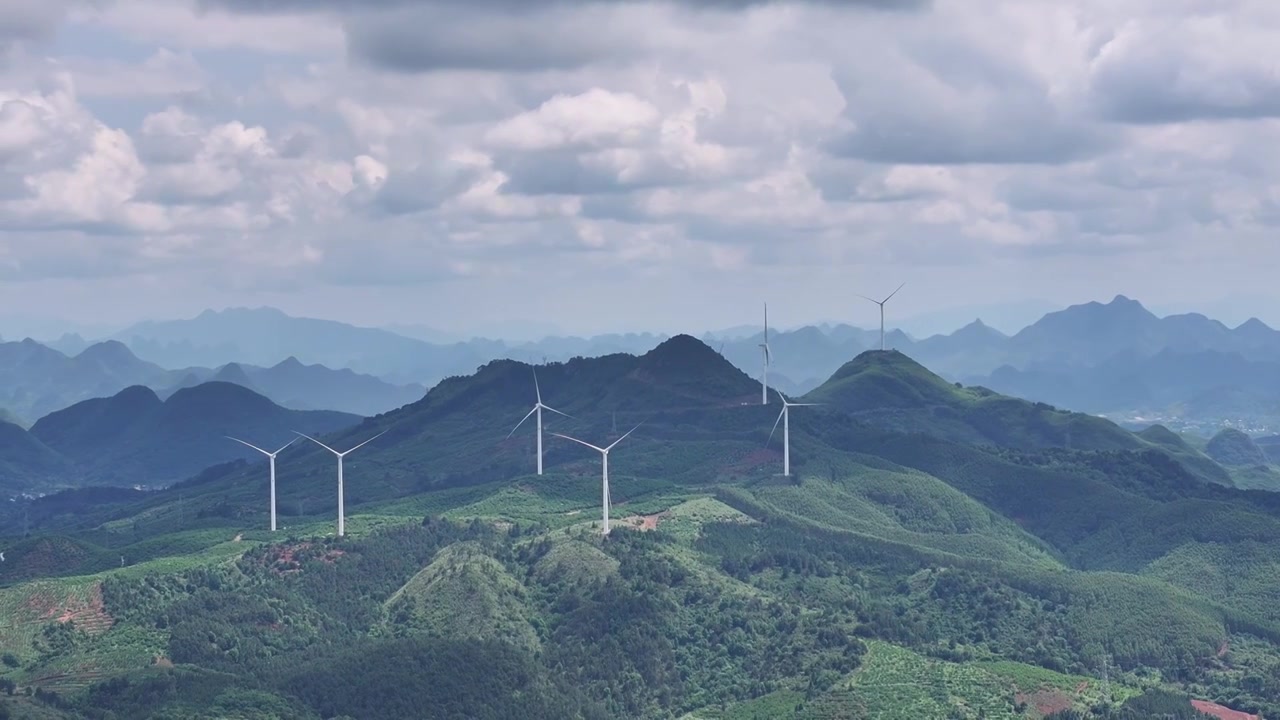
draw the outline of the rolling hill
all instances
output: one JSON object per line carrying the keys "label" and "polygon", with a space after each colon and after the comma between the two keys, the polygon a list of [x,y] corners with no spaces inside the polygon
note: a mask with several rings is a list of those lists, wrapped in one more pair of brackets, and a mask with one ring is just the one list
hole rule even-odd
{"label": "rolling hill", "polygon": [[[264,718],[405,717],[429,705],[439,717],[671,718],[1042,718],[1062,709],[1090,719],[1193,715],[1192,697],[1270,716],[1280,712],[1280,615],[1269,598],[1280,534],[1280,496],[1206,480],[1215,463],[1167,429],[1130,433],[1110,423],[948,383],[899,352],[865,352],[812,393],[825,402],[792,417],[794,477],[779,477],[778,443],[764,444],[780,405],[759,406],[759,385],[702,342],[678,335],[643,355],[613,355],[537,367],[543,401],[574,416],[547,420],[551,428],[598,442],[645,421],[610,457],[615,532],[599,536],[599,456],[562,441],[548,440],[546,475],[532,475],[532,428],[505,437],[533,403],[533,370],[506,359],[443,381],[419,401],[322,438],[338,449],[389,431],[347,462],[348,538],[333,538],[333,457],[301,444],[280,458],[281,532],[264,531],[263,463],[219,465],[184,483],[131,500],[48,515],[31,538],[12,538],[0,573],[0,643],[18,650],[0,679],[59,693],[66,716],[232,716],[244,707]],[[96,636],[41,617],[93,616]],[[136,391],[118,402],[152,414],[158,401]],[[99,440],[108,432],[86,419],[65,428]]]}
{"label": "rolling hill", "polygon": [[252,452],[225,439],[223,435],[235,435],[260,445],[279,446],[293,438],[292,430],[311,433],[327,433],[360,421],[358,416],[328,411],[299,411],[284,409],[264,397],[232,383],[212,382],[179,391],[162,402],[151,389],[139,386],[128,388],[111,397],[86,401],[44,417],[33,426],[29,435],[74,462],[83,484],[162,485],[188,478],[213,464],[251,456]]}

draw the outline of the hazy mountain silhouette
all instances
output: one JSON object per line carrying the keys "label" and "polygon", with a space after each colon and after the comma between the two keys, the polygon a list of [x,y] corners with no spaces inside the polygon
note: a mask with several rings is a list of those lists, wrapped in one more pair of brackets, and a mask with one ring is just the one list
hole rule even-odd
{"label": "hazy mountain silhouette", "polygon": [[14,424],[0,420],[0,501],[5,500],[10,494],[56,483],[72,472],[72,464],[68,459],[46,445],[26,430]]}
{"label": "hazy mountain silhouette", "polygon": [[72,358],[30,339],[14,343],[0,343],[0,405],[15,419],[27,423],[80,401],[109,396],[135,384],[153,388],[163,397],[213,379],[239,384],[268,396],[277,403],[296,409],[328,409],[370,416],[419,399],[426,390],[422,385],[394,385],[371,376],[361,375],[345,369],[336,371],[319,365],[304,366],[292,358],[267,369],[233,362],[216,369],[193,367],[169,370],[137,358],[122,342],[112,340],[91,345]]}

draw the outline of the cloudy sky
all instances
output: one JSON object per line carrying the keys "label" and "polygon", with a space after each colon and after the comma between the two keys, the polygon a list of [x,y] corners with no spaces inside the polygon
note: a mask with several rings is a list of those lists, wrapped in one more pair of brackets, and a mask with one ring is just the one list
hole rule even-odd
{"label": "cloudy sky", "polygon": [[841,0],[772,3],[745,0],[3,0],[0,4],[0,314],[58,317],[87,325],[193,315],[206,307],[273,305],[290,312],[373,325],[412,322],[461,331],[492,332],[521,323],[570,331],[701,330],[753,321],[766,298],[777,325],[828,319],[873,325],[876,309],[855,294],[882,295],[908,280],[891,313],[900,317],[1015,313],[1125,294],[1168,311],[1197,309],[1236,323],[1253,314],[1280,326],[1280,4],[1269,0]]}

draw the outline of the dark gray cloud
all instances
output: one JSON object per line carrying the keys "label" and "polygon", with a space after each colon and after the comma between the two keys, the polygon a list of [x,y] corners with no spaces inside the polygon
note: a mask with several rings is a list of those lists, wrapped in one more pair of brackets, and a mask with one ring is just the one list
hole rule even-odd
{"label": "dark gray cloud", "polygon": [[[354,5],[343,0],[200,0],[202,5],[249,13],[334,11],[342,18],[349,54],[354,61],[378,68],[411,73],[450,70],[521,72],[574,69],[597,63],[622,63],[654,50],[672,51],[670,40],[644,25],[643,11],[656,6],[644,0],[375,0]],[[930,6],[933,0],[803,0],[799,3],[880,11],[918,12]],[[690,10],[734,12],[777,3],[773,0],[676,0],[668,6]],[[701,18],[701,22],[716,23],[716,18]]]}
{"label": "dark gray cloud", "polygon": [[882,59],[884,71],[869,72],[864,68],[846,68],[835,75],[847,102],[845,116],[853,127],[826,142],[825,147],[835,155],[882,163],[955,165],[968,164],[1059,164],[1094,157],[1114,146],[1118,138],[1112,129],[1095,124],[1080,109],[1051,100],[1047,82],[986,48],[946,38],[906,45],[897,56]]}
{"label": "dark gray cloud", "polygon": [[1094,87],[1096,106],[1102,117],[1110,121],[1137,124],[1162,124],[1201,120],[1240,120],[1280,117],[1280,77],[1272,68],[1263,66],[1237,68],[1228,75],[1212,76],[1182,60],[1164,54],[1125,62],[1108,64],[1095,76]]}
{"label": "dark gray cloud", "polygon": [[516,72],[577,68],[606,59],[616,63],[636,56],[642,49],[642,39],[606,22],[597,22],[600,12],[574,12],[557,8],[521,7],[499,15],[481,15],[473,8],[454,5],[405,6],[383,12],[352,13],[344,21],[351,59],[376,67],[402,72],[417,72],[465,69]]}
{"label": "dark gray cloud", "polygon": [[[487,12],[500,11],[519,11],[536,7],[580,7],[589,5],[616,6],[643,4],[648,0],[366,0],[357,5],[359,11],[393,8],[459,6]],[[199,5],[206,7],[219,7],[243,12],[264,13],[336,10],[351,13],[353,6],[352,0],[199,0]],[[799,0],[804,3],[889,11],[919,11],[932,5],[933,0]],[[674,0],[673,4],[699,8],[738,10],[778,3],[783,0]]]}

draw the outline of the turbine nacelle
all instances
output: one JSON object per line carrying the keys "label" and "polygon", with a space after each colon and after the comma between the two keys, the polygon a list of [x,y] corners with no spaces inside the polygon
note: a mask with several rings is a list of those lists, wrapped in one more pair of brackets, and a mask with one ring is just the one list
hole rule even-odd
{"label": "turbine nacelle", "polygon": [[602,535],[608,535],[610,531],[609,519],[611,506],[608,473],[608,458],[609,452],[634,431],[640,427],[640,423],[605,447],[600,447],[582,440],[558,433],[553,433],[551,435],[574,442],[600,452],[602,457]]}
{"label": "turbine nacelle", "polygon": [[882,300],[877,300],[867,296],[858,294],[858,297],[865,299],[878,305],[880,309],[880,323],[881,351],[885,351],[885,328],[884,311],[886,303],[905,286],[905,282]]}
{"label": "turbine nacelle", "polygon": [[534,407],[517,424],[510,432],[506,439],[510,439],[522,424],[532,416],[537,414],[537,475],[543,475],[542,428],[541,410],[547,410],[571,419],[575,419],[568,414],[544,404],[541,399],[540,388],[537,378],[535,368],[533,372],[535,386],[536,400]]}
{"label": "turbine nacelle", "polygon": [[345,534],[345,505],[344,494],[343,461],[344,457],[384,435],[389,432],[389,428],[347,450],[340,452],[314,438],[299,432],[293,431],[298,435],[311,441],[334,454],[337,458],[338,504],[338,526],[337,535],[342,538]]}

